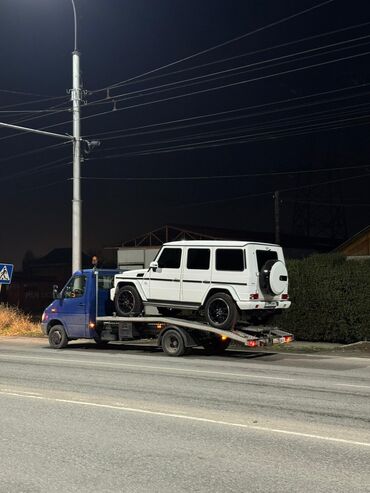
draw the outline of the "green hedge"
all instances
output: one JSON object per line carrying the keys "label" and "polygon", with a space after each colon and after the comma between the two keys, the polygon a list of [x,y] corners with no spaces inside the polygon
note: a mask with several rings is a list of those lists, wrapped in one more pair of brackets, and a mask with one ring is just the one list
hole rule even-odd
{"label": "green hedge", "polygon": [[347,260],[342,256],[334,254],[326,254],[324,255],[315,255],[302,260],[291,260],[287,262],[290,286],[289,291],[292,307],[279,317],[277,322],[280,327],[293,333],[298,340],[320,341],[325,342],[348,343],[364,340],[370,340],[370,260]]}

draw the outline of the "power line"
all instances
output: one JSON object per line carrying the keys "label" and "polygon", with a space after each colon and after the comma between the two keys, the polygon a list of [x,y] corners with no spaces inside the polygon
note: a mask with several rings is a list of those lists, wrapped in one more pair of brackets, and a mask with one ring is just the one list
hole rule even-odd
{"label": "power line", "polygon": [[[188,204],[184,204],[172,206],[174,208],[178,208],[191,207],[196,206],[197,207],[205,205],[212,205],[218,203],[222,203],[243,200],[250,198],[260,197],[269,195],[273,196],[276,190],[271,190],[267,192],[256,193],[223,199],[219,199],[210,201],[202,202],[197,202]],[[369,178],[370,174],[363,174],[355,176],[333,180],[323,182],[319,182],[314,184],[305,185],[298,187],[292,187],[284,189],[279,189],[279,193],[286,193],[291,191],[295,191],[303,189],[319,187],[324,185],[342,182],[352,180],[366,177]]]}
{"label": "power line", "polygon": [[323,168],[307,170],[272,171],[257,173],[238,174],[230,175],[219,175],[197,176],[167,177],[111,177],[102,177],[84,176],[80,179],[89,180],[116,181],[186,181],[230,179],[256,178],[270,176],[281,176],[303,174],[310,174],[337,171],[349,171],[357,169],[368,168],[370,169],[370,164],[365,165]]}
{"label": "power line", "polygon": [[45,146],[35,149],[21,153],[2,158],[0,160],[1,163],[9,161],[15,159],[28,156],[31,155],[36,154],[43,151],[56,148],[59,147],[64,146],[70,142],[61,142],[63,143],[52,144],[54,145]]}
{"label": "power line", "polygon": [[[262,125],[262,129],[279,128],[280,125],[275,124],[285,122],[288,124],[298,123],[302,120],[305,122],[318,122],[323,119],[335,116],[344,116],[361,112],[366,109],[370,103],[365,104],[359,103],[360,104],[346,106],[338,109],[330,109],[301,115],[297,116],[293,116],[271,120],[267,125],[265,122],[247,126],[240,126],[208,131],[195,134],[188,134],[164,141],[156,141],[132,144],[123,146],[118,146],[101,149],[106,152],[114,150],[126,149],[132,147],[154,145],[198,138],[202,136],[211,135],[227,134],[237,132],[248,130],[258,130]],[[113,137],[104,140],[111,140],[115,138],[124,138],[135,137],[168,130],[176,131],[182,128],[186,128],[193,127],[200,124],[191,125],[162,130],[154,130],[147,132],[140,132]],[[215,124],[226,120],[227,121],[273,113],[274,111],[266,112],[251,114],[226,119],[214,120]],[[314,115],[317,118],[307,118]],[[351,108],[357,108],[350,111]],[[210,122],[206,122],[208,125]]]}
{"label": "power line", "polygon": [[[370,83],[366,83],[359,85],[354,85],[343,88],[315,93],[303,96],[264,103],[256,105],[208,114],[195,116],[157,123],[110,131],[87,135],[86,137],[92,137],[90,136],[100,137],[113,134],[124,131],[127,132],[151,128],[160,127],[168,125],[213,117],[241,112],[242,111],[254,109],[302,100],[309,99],[314,97],[337,93],[359,88],[368,87]],[[308,106],[334,102],[370,94],[368,92],[360,94],[358,93],[340,98],[336,98],[307,103]],[[297,106],[287,107],[259,114],[267,114],[274,111],[277,112],[305,107],[306,105],[299,105]],[[223,120],[214,120],[210,122],[200,123],[194,124],[194,126],[223,121],[230,121],[225,119]],[[105,140],[110,140],[121,137],[121,135],[103,139]],[[173,128],[175,129],[189,128],[186,126],[182,126]],[[165,129],[162,131],[168,131],[173,129]],[[245,118],[243,114],[240,118]]]}
{"label": "power line", "polygon": [[73,163],[66,161],[66,157],[62,157],[53,161],[36,166],[29,169],[20,171],[16,173],[10,175],[0,176],[0,182],[2,182],[22,177],[34,175],[46,171],[46,172],[62,167],[63,167]]}
{"label": "power line", "polygon": [[[218,139],[192,144],[184,144],[180,145],[141,151],[130,152],[119,154],[106,156],[98,158],[92,158],[92,160],[98,160],[115,159],[123,157],[149,155],[182,151],[201,149],[231,145],[248,143],[254,141],[268,140],[311,133],[318,131],[338,129],[347,127],[349,122],[357,119],[368,118],[369,115],[359,116],[359,117],[317,124],[314,124],[298,127],[294,129],[282,129],[274,132],[265,132],[248,135]],[[370,122],[361,122],[362,125],[369,124]],[[340,121],[344,123],[344,125],[339,125]],[[268,138],[262,139],[260,137],[267,137]],[[303,133],[299,131],[303,129]]]}
{"label": "power line", "polygon": [[[170,72],[167,73],[145,78],[139,80],[121,84],[120,87],[127,85],[139,84],[145,82],[152,80],[155,80],[182,73],[195,70],[199,68],[204,68],[209,66],[226,62],[245,57],[280,48],[289,46],[311,40],[350,30],[355,29],[369,25],[370,22],[366,22],[354,25],[353,25],[319,34],[306,37],[296,40],[271,46],[266,48],[260,49],[229,57],[201,64]],[[93,94],[98,91],[91,91],[90,94]],[[102,89],[99,91],[104,91],[107,89]]]}
{"label": "power line", "polygon": [[[293,57],[326,49],[364,39],[368,39],[370,35],[365,35],[355,38],[333,43],[319,47],[309,49],[294,53],[247,64],[222,70],[215,72],[168,83],[112,96],[91,102],[86,105],[90,107],[95,105],[110,104],[113,102],[127,101],[136,97],[143,97],[168,91],[191,86],[203,83],[207,83],[227,77],[235,76],[239,76],[252,71],[263,70],[287,63],[292,63],[314,57],[321,56],[349,49],[357,48],[369,44],[368,42],[358,44],[354,46],[347,46],[321,53],[317,53],[313,55],[305,57],[300,57],[295,60],[286,60]],[[267,66],[259,66],[278,61],[283,59],[285,61]],[[256,67],[251,70],[243,70],[241,69]],[[242,71],[238,73],[233,73],[239,70]],[[157,89],[167,88],[163,90],[157,90]],[[213,77],[220,75],[220,77]]]}
{"label": "power line", "polygon": [[18,91],[5,89],[0,89],[0,92],[10,94],[28,96],[38,97],[42,97],[45,99],[51,98],[52,96],[29,92]]}
{"label": "power line", "polygon": [[[242,81],[235,82],[211,88],[204,89],[183,94],[152,101],[149,101],[121,108],[117,108],[113,113],[126,110],[164,102],[171,101],[187,97],[211,92],[231,87],[239,86],[244,84],[261,80],[270,79],[279,76],[297,72],[343,61],[364,56],[369,55],[370,51],[362,53],[327,61],[287,70],[280,72],[262,76]],[[83,120],[89,119],[112,113],[112,111],[110,110],[86,116],[81,119]],[[52,126],[58,126],[68,122],[63,122]],[[51,128],[51,126],[44,128]]]}
{"label": "power line", "polygon": [[228,45],[252,35],[275,26],[319,8],[333,2],[335,0],[327,0],[312,7],[300,11],[296,13],[273,22],[266,25],[243,34],[234,38],[198,52],[169,63],[160,67],[153,69],[142,74],[131,78],[108,86],[99,90],[91,91],[94,93],[104,91],[107,89],[111,89],[143,77],[186,61]]}
{"label": "power line", "polygon": [[31,105],[37,103],[41,103],[49,101],[64,99],[66,99],[66,96],[59,96],[57,97],[51,97],[35,100],[20,103],[5,105],[1,106],[0,109],[4,109],[13,108],[21,106]]}

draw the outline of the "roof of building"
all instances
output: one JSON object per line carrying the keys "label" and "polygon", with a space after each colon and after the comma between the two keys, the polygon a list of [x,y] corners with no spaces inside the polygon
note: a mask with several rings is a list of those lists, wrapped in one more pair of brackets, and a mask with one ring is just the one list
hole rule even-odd
{"label": "roof of building", "polygon": [[[120,245],[112,248],[118,249],[124,247],[150,247],[161,246],[165,243],[174,241],[193,240],[232,240],[248,242],[256,242],[274,244],[274,233],[270,232],[257,232],[226,229],[222,228],[185,225],[180,225],[168,224],[159,228],[143,234],[129,240],[123,241]],[[329,251],[334,249],[341,240],[326,238],[310,238],[302,236],[298,236],[282,233],[280,243],[284,248],[297,249],[305,249],[309,252],[316,251]]]}
{"label": "roof of building", "polygon": [[370,231],[370,224],[363,229],[361,230],[351,237],[337,247],[336,247],[334,251],[338,251],[339,252],[345,249],[350,245],[362,237],[367,235]]}

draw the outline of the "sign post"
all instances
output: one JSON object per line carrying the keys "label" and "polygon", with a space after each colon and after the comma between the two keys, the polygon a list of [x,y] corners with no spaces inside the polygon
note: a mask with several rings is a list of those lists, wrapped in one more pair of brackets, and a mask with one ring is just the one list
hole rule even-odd
{"label": "sign post", "polygon": [[14,264],[8,264],[0,263],[0,301],[2,301],[2,286],[5,285],[10,285],[11,283],[14,268]]}

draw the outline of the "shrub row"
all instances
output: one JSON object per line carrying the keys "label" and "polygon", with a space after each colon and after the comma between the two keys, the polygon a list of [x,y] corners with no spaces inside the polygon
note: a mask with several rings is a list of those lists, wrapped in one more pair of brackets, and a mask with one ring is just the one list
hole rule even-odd
{"label": "shrub row", "polygon": [[293,333],[297,340],[303,340],[342,343],[349,343],[364,340],[370,340],[370,260],[347,260],[342,256],[335,254],[327,254],[323,255],[315,255],[302,260],[291,260],[287,262],[290,283],[289,290],[292,307],[278,319],[278,325],[282,328]]}

